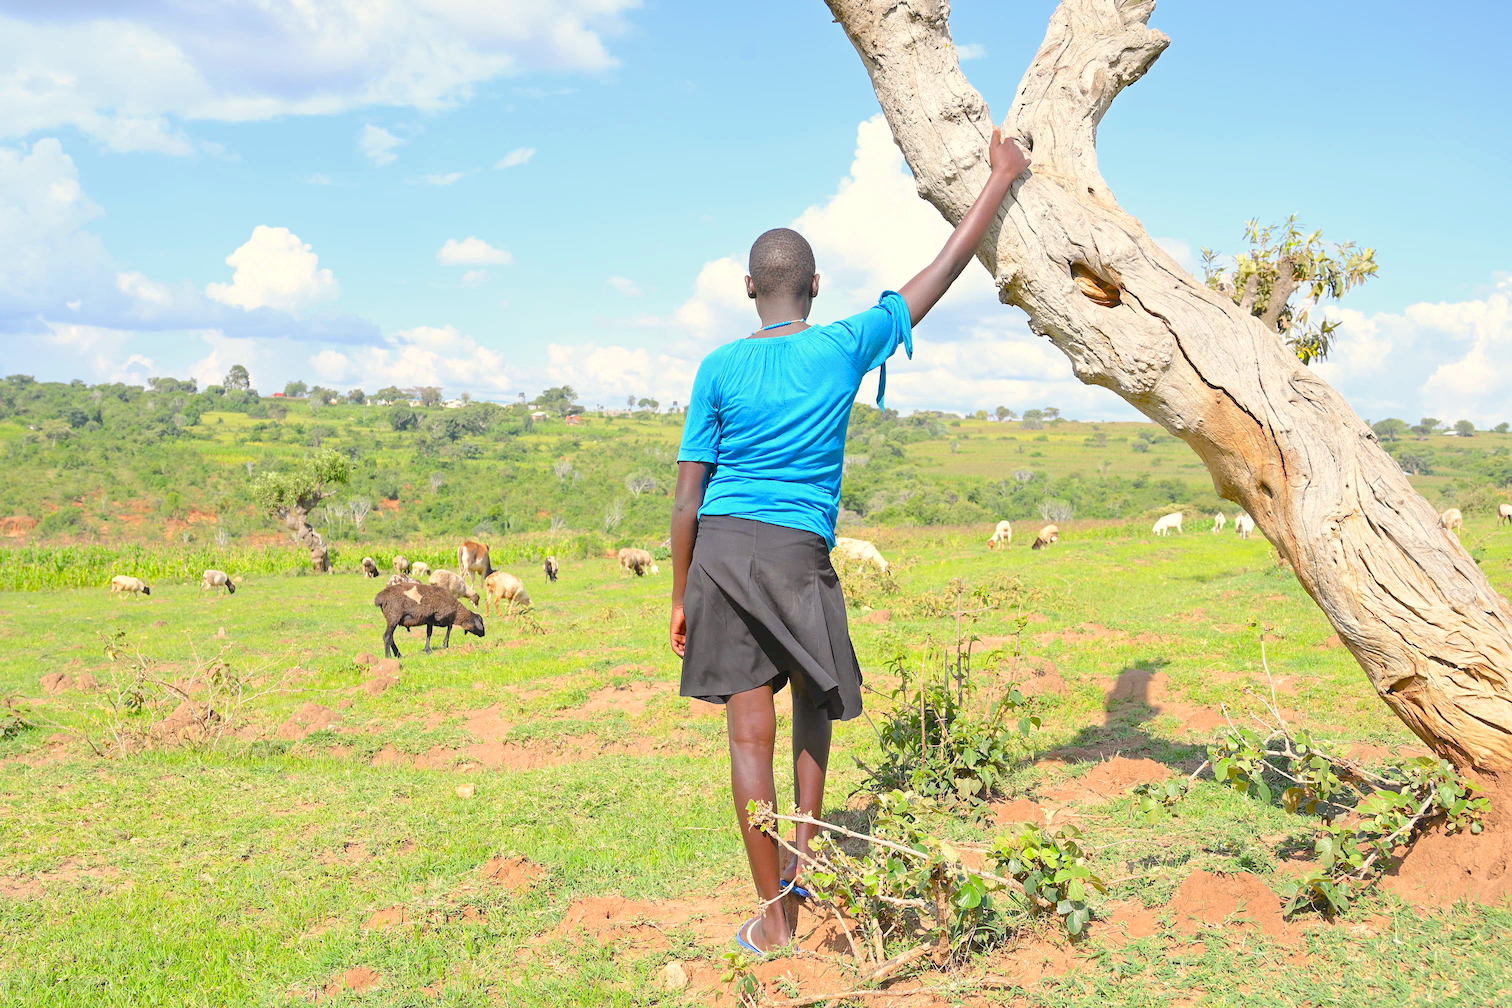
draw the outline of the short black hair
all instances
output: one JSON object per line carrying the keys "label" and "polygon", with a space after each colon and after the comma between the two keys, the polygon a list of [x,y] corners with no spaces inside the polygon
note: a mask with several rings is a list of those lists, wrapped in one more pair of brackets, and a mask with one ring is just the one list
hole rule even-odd
{"label": "short black hair", "polygon": [[816,268],[813,251],[806,239],[797,232],[786,228],[777,228],[766,231],[757,238],[750,249],[748,269],[758,295],[789,295],[801,298],[808,295]]}

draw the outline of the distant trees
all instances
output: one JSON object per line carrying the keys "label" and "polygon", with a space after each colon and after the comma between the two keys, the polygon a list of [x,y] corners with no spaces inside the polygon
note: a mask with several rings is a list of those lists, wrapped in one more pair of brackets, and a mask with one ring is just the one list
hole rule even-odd
{"label": "distant trees", "polygon": [[541,392],[534,401],[537,408],[545,412],[563,416],[569,415],[573,407],[577,407],[576,412],[581,414],[582,410],[576,403],[577,395],[571,386],[564,385],[546,389]]}
{"label": "distant trees", "polygon": [[354,388],[348,392],[346,397],[348,402],[358,405],[362,405],[366,403],[367,397],[364,391],[360,388]]}
{"label": "distant trees", "polygon": [[1387,418],[1372,424],[1372,429],[1382,441],[1397,441],[1410,431],[1409,425],[1403,420],[1396,418]]}
{"label": "distant trees", "polygon": [[400,389],[391,385],[378,390],[373,397],[378,402],[391,404],[401,402],[407,402],[409,397]]}
{"label": "distant trees", "polygon": [[1506,422],[1500,422],[1492,428],[1492,431],[1496,433],[1503,434],[1508,433],[1509,429],[1509,424]]}
{"label": "distant trees", "polygon": [[1431,435],[1439,431],[1442,426],[1442,421],[1436,418],[1428,417],[1423,417],[1419,423],[1411,428],[1412,432],[1422,437]]}
{"label": "distant trees", "polygon": [[659,401],[653,398],[643,398],[638,399],[636,405],[642,409],[646,409],[655,414],[659,408]]}
{"label": "distant trees", "polygon": [[1016,412],[1004,406],[1000,405],[995,409],[995,415],[998,421],[1005,421],[1016,417]]}
{"label": "distant trees", "polygon": [[393,431],[406,431],[413,430],[418,427],[420,418],[418,414],[407,405],[400,404],[392,406],[388,412],[388,421]]}
{"label": "distant trees", "polygon": [[432,407],[438,405],[442,400],[442,391],[440,387],[432,386],[425,386],[418,389],[418,398],[423,406]]}
{"label": "distant trees", "polygon": [[287,382],[284,388],[284,396],[292,398],[301,398],[305,396],[308,390],[307,384],[301,380]]}
{"label": "distant trees", "polygon": [[230,368],[222,383],[226,390],[232,392],[246,392],[251,390],[251,381],[249,371],[244,365],[236,364]]}
{"label": "distant trees", "polygon": [[1467,420],[1459,420],[1454,425],[1454,430],[1457,435],[1463,437],[1470,437],[1475,435],[1475,428],[1473,423]]}
{"label": "distant trees", "polygon": [[314,508],[348,482],[351,474],[350,462],[346,457],[331,449],[320,449],[308,455],[300,466],[289,472],[280,471],[264,472],[253,481],[252,494],[259,507],[276,516],[289,528],[295,541],[309,550],[313,569],[318,572],[330,572],[329,550],[323,538],[311,525],[309,517]]}
{"label": "distant trees", "polygon": [[340,395],[336,390],[322,386],[318,385],[309,388],[308,395],[313,405],[325,406],[338,399]]}
{"label": "distant trees", "polygon": [[148,379],[148,387],[154,392],[166,394],[183,394],[192,395],[197,392],[197,382],[193,379],[182,380],[169,377],[153,377]]}
{"label": "distant trees", "polygon": [[[1279,335],[1303,363],[1327,357],[1338,322],[1313,320],[1311,314],[1323,297],[1337,298],[1377,273],[1374,249],[1358,247],[1355,243],[1330,244],[1322,241],[1322,231],[1301,232],[1296,214],[1281,224],[1262,227],[1253,219],[1245,224],[1245,237],[1251,248],[1235,255],[1233,267],[1219,265],[1219,255],[1208,248],[1201,251],[1206,285],[1224,294]],[[1295,306],[1290,300],[1301,291],[1304,297]]]}

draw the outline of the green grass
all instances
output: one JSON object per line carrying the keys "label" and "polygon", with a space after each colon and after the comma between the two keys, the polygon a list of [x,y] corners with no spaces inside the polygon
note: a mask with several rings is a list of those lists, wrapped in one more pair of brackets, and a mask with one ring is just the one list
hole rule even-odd
{"label": "green grass", "polygon": [[[28,1006],[282,1006],[349,967],[368,966],[384,977],[378,988],[327,1003],[372,1005],[675,1005],[707,1002],[662,989],[659,972],[669,955],[714,966],[730,944],[673,933],[674,952],[618,952],[592,941],[546,938],[576,899],[612,894],[651,901],[679,895],[747,903],[744,864],[729,813],[721,719],[687,716],[672,691],[677,665],[664,644],[667,580],[624,578],[612,560],[589,556],[569,562],[555,586],[523,567],[545,636],[490,618],[486,638],[456,637],[450,650],[421,655],[421,635],[397,635],[406,657],[400,683],[374,695],[355,656],[381,651],[375,583],[356,576],[249,575],[235,596],[202,594],[193,581],[165,579],[150,598],[114,598],[100,586],[0,593],[0,691],[28,707],[33,725],[0,745],[0,1005]],[[953,633],[944,619],[909,616],[912,600],[963,578],[974,584],[1022,579],[1024,610],[987,613],[973,629],[980,636],[1010,634],[1027,618],[1017,648],[1055,662],[1070,688],[1041,702],[1046,726],[1031,739],[1013,785],[1030,792],[1089,769],[1088,750],[1123,751],[1186,767],[1203,740],[1163,711],[1137,718],[1110,715],[1106,695],[1123,670],[1158,667],[1183,703],[1247,707],[1244,687],[1263,687],[1258,641],[1262,626],[1283,702],[1329,737],[1403,747],[1414,740],[1377,700],[1344,649],[1324,646],[1331,630],[1264,541],[1197,533],[1155,541],[1140,524],[1070,523],[1054,549],[986,552],[979,527],[866,530],[895,564],[897,589],[867,596],[892,622],[852,621],[859,654],[874,684],[891,658]],[[1089,963],[1032,991],[1032,1003],[1057,1006],[1497,1004],[1512,983],[1505,941],[1512,913],[1481,907],[1419,913],[1379,894],[1338,924],[1304,919],[1301,946],[1280,946],[1248,933],[1159,934],[1113,952],[1093,932]],[[1307,834],[1307,821],[1202,782],[1174,820],[1152,826],[1134,817],[1127,797],[1093,810],[1090,842],[1117,898],[1163,903],[1193,868],[1274,874],[1283,839]],[[51,671],[95,675],[107,689],[126,675],[104,657],[103,640],[118,632],[156,680],[179,682],[217,654],[238,673],[281,688],[249,702],[244,714],[266,737],[229,737],[208,750],[179,745],[105,758],[47,741],[60,731],[99,735],[105,692],[43,695],[38,680]],[[506,742],[565,760],[531,769],[421,769],[370,762],[385,747],[412,754],[473,743],[466,722],[486,709],[507,726]],[[838,726],[830,804],[839,815],[876,746],[865,718]],[[1498,588],[1512,588],[1512,534],[1474,517],[1463,535]],[[498,854],[525,856],[545,869],[541,882],[519,893],[479,882],[477,867]],[[294,740],[270,737],[285,719],[311,701],[335,711],[337,727]],[[602,687],[661,682],[642,710],[590,700]],[[362,928],[372,913],[400,904],[423,923],[385,931]],[[958,839],[983,838],[988,828],[951,819],[938,827]],[[1366,934],[1350,923],[1379,916],[1386,921]],[[989,995],[1005,1005],[1024,992],[1010,988]]]}

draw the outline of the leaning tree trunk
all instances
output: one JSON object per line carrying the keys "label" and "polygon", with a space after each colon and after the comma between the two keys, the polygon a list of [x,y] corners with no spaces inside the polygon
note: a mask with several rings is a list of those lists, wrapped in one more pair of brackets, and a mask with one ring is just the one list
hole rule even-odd
{"label": "leaning tree trunk", "polygon": [[[1433,750],[1482,775],[1512,777],[1512,607],[1492,589],[1484,575],[1338,392],[1300,363],[1262,323],[1182,270],[1116,202],[1097,166],[1096,126],[1120,90],[1142,77],[1170,40],[1147,26],[1154,0],[1061,0],[1044,42],[1019,87],[1004,128],[1032,151],[1033,164],[977,253],[996,280],[1001,299],[1028,312],[1031,328],[1067,354],[1080,381],[1107,387],[1194,448],[1210,470],[1217,492],[1249,512],[1324,612],[1385,702]],[[983,152],[994,123],[984,101],[963,76],[950,36],[947,0],[826,0],[864,60],[884,113],[925,197],[952,223],[961,219],[988,172]]]}
{"label": "leaning tree trunk", "polygon": [[322,537],[308,521],[309,510],[302,503],[287,507],[280,507],[278,511],[279,517],[291,531],[293,540],[309,550],[313,570],[318,573],[330,572],[329,550]]}

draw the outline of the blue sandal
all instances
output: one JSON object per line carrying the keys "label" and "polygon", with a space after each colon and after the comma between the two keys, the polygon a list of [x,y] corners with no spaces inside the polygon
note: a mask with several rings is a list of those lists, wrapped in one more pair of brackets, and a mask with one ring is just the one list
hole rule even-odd
{"label": "blue sandal", "polygon": [[779,879],[779,891],[783,893],[791,892],[792,895],[801,900],[807,900],[812,898],[812,893],[804,887],[792,880],[786,879]]}
{"label": "blue sandal", "polygon": [[736,938],[737,943],[743,950],[763,958],[768,957],[771,953],[756,946],[745,937],[750,933],[752,927],[760,922],[762,918],[758,916],[748,920],[737,929]]}

